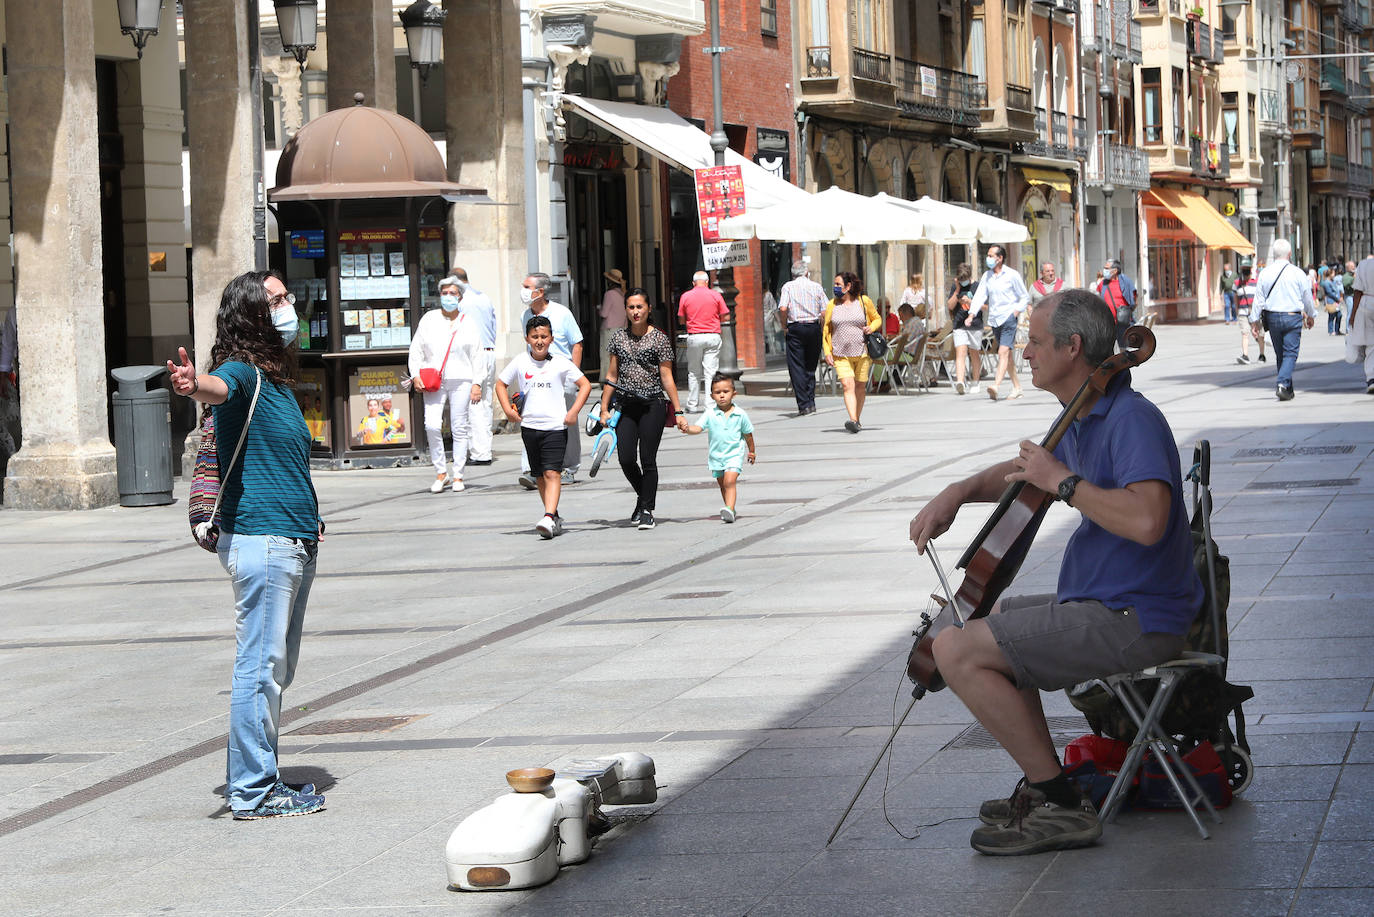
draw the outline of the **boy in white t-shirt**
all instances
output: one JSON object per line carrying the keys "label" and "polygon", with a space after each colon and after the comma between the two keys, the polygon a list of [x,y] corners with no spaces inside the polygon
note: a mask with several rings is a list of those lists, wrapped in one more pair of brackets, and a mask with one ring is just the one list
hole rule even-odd
{"label": "boy in white t-shirt", "polygon": [[[529,351],[516,357],[505,368],[496,381],[495,390],[500,405],[507,418],[520,424],[523,441],[546,513],[534,527],[542,538],[551,539],[564,531],[558,511],[563,463],[570,427],[576,424],[579,413],[592,388],[583,373],[567,358],[550,354],[553,335],[550,319],[543,315],[535,315],[526,322],[526,339]],[[573,405],[566,406],[564,396],[565,381],[576,383],[577,394]],[[510,391],[513,387],[521,397],[519,410],[512,404]]]}

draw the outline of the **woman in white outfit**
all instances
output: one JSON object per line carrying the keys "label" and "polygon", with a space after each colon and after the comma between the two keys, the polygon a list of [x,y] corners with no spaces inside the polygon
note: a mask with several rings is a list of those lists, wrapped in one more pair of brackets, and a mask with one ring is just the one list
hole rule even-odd
{"label": "woman in white outfit", "polygon": [[[481,346],[478,328],[459,310],[460,286],[457,277],[449,276],[440,281],[440,308],[427,311],[419,321],[410,345],[408,367],[415,389],[424,393],[424,424],[431,459],[437,477],[429,490],[439,494],[449,480],[442,436],[443,407],[448,404],[453,447],[452,492],[461,492],[464,488],[462,473],[468,452],[470,406],[481,399],[481,381],[485,376],[485,361],[489,357]],[[421,379],[421,369],[439,370],[441,381],[438,390],[427,390]]]}

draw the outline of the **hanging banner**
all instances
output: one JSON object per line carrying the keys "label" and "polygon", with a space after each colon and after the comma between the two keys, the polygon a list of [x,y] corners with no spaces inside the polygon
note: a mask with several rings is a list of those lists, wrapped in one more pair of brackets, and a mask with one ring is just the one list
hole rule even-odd
{"label": "hanging banner", "polygon": [[739,166],[720,166],[694,170],[705,270],[716,270],[749,264],[748,241],[722,241],[718,230],[719,222],[726,217],[742,215],[746,210],[744,184]]}

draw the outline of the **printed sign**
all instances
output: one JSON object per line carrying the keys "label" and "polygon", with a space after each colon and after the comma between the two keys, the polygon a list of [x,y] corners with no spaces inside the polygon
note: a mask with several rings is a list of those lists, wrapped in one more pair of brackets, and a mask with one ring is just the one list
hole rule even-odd
{"label": "printed sign", "polygon": [[290,243],[289,247],[292,258],[316,259],[325,258],[325,238],[323,230],[296,230],[289,233]]}
{"label": "printed sign", "polygon": [[313,445],[328,447],[331,426],[326,410],[327,399],[326,390],[326,374],[324,370],[303,368],[298,371],[299,378],[295,386],[295,395],[310,433]]}
{"label": "printed sign", "polygon": [[412,441],[408,427],[409,396],[401,387],[400,383],[405,374],[405,367],[362,366],[350,375],[347,407],[349,440],[352,446],[406,445]]}
{"label": "printed sign", "polygon": [[744,184],[739,166],[720,166],[694,170],[704,262],[707,271],[749,264],[748,241],[722,241],[718,226],[722,219],[743,214],[746,210]]}

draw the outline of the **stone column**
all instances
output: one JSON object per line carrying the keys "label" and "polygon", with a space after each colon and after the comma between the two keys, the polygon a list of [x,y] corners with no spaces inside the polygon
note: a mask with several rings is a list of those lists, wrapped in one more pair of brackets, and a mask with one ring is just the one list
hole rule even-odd
{"label": "stone column", "polygon": [[[326,13],[325,34],[328,65],[328,106],[330,110],[353,107],[355,92],[363,93],[366,105],[391,111],[396,110],[396,98],[394,33],[401,25],[392,12],[392,4],[386,0],[330,0]],[[459,54],[450,59],[462,60],[465,55]]]}
{"label": "stone column", "polygon": [[[220,293],[231,278],[254,267],[253,209],[254,199],[253,167],[254,119],[260,120],[261,112],[254,109],[248,68],[248,25],[245,4],[234,0],[203,0],[185,5],[183,19],[185,41],[191,206],[194,348],[188,348],[198,369],[208,370]],[[187,440],[182,469],[193,469],[198,438],[194,432]]]}
{"label": "stone column", "polygon": [[494,0],[488,3],[446,0],[447,17],[444,30],[447,162],[449,179],[485,190],[501,206],[455,205],[450,217],[449,240],[454,262],[465,267],[475,285],[490,296],[497,307],[499,335],[514,332],[521,309],[517,292],[526,271],[523,110],[520,55],[511,50],[521,47],[519,0]]}
{"label": "stone column", "polygon": [[24,38],[8,42],[8,71],[17,318],[21,364],[24,370],[22,416],[24,447],[9,461],[6,505],[20,509],[89,509],[117,502],[115,453],[109,439],[101,275],[101,219],[98,162],[93,10],[90,0],[53,0],[38,5],[27,0],[5,0],[7,34]]}

